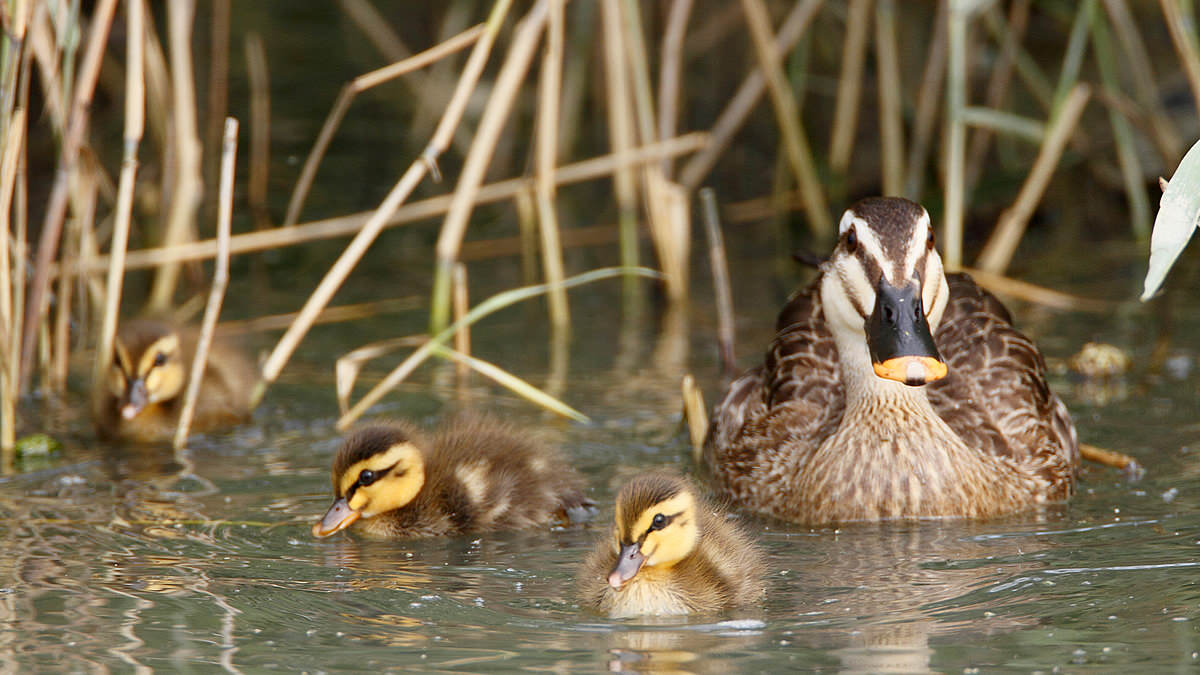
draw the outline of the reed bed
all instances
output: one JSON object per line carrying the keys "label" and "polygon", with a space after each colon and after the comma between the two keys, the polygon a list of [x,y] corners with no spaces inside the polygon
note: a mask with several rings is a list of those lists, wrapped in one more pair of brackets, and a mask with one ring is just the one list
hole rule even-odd
{"label": "reed bed", "polygon": [[[721,210],[710,192],[704,209],[710,264],[717,279],[724,367],[732,364],[731,296],[723,250],[741,236],[718,225],[800,211],[799,235],[818,250],[829,245],[835,216],[854,198],[874,193],[902,194],[931,206],[948,268],[978,267],[982,282],[1053,306],[1096,307],[1005,277],[1056,180],[1082,174],[1124,196],[1113,201],[1127,229],[1109,234],[1144,241],[1148,236],[1155,175],[1170,175],[1185,149],[1179,121],[1200,106],[1200,42],[1186,2],[1132,3],[1122,0],[902,3],[891,0],[742,0],[737,4],[692,0],[639,3],[633,0],[495,0],[482,11],[461,0],[424,14],[426,38],[418,50],[397,22],[410,9],[362,0],[342,0],[346,25],[391,62],[343,82],[324,82],[315,91],[340,91],[285,197],[270,180],[291,170],[273,154],[271,118],[290,100],[271,96],[273,79],[288,66],[272,59],[272,25],[241,26],[248,10],[229,2],[98,0],[82,15],[53,0],[10,0],[0,17],[0,318],[0,440],[9,467],[17,430],[36,421],[36,392],[63,396],[71,366],[81,361],[104,373],[119,318],[139,311],[121,302],[129,274],[152,275],[144,311],[171,313],[201,304],[202,263],[223,271],[229,258],[347,236],[350,240],[292,317],[242,317],[243,325],[287,327],[265,361],[254,398],[261,401],[316,322],[362,316],[329,305],[385,228],[442,218],[430,259],[429,338],[400,338],[384,346],[416,348],[404,364],[351,406],[353,381],[383,347],[368,345],[338,360],[338,394],[345,427],[430,355],[491,378],[544,406],[579,420],[584,414],[472,353],[465,327],[498,306],[546,295],[556,373],[546,389],[565,391],[565,347],[572,321],[567,289],[587,279],[624,278],[625,312],[642,306],[649,266],[670,301],[682,307],[689,296],[695,195],[703,185],[747,172],[746,138],[773,139],[759,164],[778,166],[776,180],[748,178],[720,195],[744,202]],[[372,210],[301,223],[308,195],[325,189],[320,168],[363,92],[400,81],[412,94],[397,120],[427,141],[384,199]],[[249,160],[241,200],[219,207],[210,199],[220,171],[220,123],[232,108],[249,110]],[[467,262],[492,255],[521,256],[524,286],[468,307]],[[586,180],[612,185],[607,222],[579,222],[562,209],[561,187]],[[480,205],[512,201],[522,215],[510,238],[467,237]],[[564,254],[569,247],[613,247],[620,268],[588,271]],[[1193,98],[1182,115],[1165,91],[1175,79],[1186,83]],[[432,181],[450,185],[441,195],[409,201],[419,186]],[[246,95],[228,90],[234,70],[250,76]],[[123,128],[119,150],[105,145],[104,133]]]}

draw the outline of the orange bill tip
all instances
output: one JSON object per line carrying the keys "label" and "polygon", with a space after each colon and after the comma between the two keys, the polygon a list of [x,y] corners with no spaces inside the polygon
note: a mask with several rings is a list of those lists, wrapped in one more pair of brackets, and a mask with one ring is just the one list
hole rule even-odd
{"label": "orange bill tip", "polygon": [[947,365],[942,361],[936,358],[928,356],[901,356],[872,364],[874,371],[877,376],[906,384],[910,386],[918,386],[927,384],[945,377],[948,371]]}

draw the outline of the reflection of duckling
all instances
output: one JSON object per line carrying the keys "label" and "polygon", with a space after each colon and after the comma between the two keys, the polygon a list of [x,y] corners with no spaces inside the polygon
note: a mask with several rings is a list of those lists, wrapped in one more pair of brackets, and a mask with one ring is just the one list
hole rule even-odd
{"label": "reflection of duckling", "polygon": [[673,474],[657,473],[638,477],[624,487],[617,498],[615,529],[600,543],[582,566],[578,583],[585,603],[615,618],[643,615],[675,615],[693,612],[713,612],[750,603],[762,595],[764,566],[761,553],[752,543],[747,535],[699,498],[692,483]]}
{"label": "reflection of duckling", "polygon": [[346,439],[334,459],[332,474],[335,501],[319,523],[313,526],[313,535],[324,538],[357,522],[360,533],[379,538],[424,537],[483,531],[518,529],[546,523],[557,515],[574,516],[591,504],[580,493],[580,479],[550,448],[524,437],[507,425],[488,418],[459,417],[428,437],[411,425],[400,423],[378,424],[359,429]]}
{"label": "reflection of duckling", "polygon": [[[93,416],[96,427],[103,436],[141,441],[167,440],[174,432],[183,403],[183,396],[195,349],[195,335],[173,329],[166,324],[145,320],[137,320],[124,324],[118,333],[106,382],[97,384],[94,389]],[[239,422],[249,416],[251,384],[258,372],[240,352],[226,344],[214,343],[210,348],[191,426],[192,431],[205,431]]]}

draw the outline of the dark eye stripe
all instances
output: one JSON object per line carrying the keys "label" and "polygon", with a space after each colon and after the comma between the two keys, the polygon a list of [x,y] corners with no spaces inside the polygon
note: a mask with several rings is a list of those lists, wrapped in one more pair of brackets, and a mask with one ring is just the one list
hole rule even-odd
{"label": "dark eye stripe", "polygon": [[657,526],[653,523],[641,536],[638,540],[638,544],[641,545],[650,533],[655,531],[664,529],[674,521],[682,512],[668,515],[664,514],[656,514],[656,521],[659,516],[663,517],[663,520],[661,524]]}

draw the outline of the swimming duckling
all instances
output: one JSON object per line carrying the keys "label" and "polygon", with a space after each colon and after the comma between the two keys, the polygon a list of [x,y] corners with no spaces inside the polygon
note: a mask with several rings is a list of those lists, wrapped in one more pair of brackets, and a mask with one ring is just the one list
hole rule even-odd
{"label": "swimming duckling", "polygon": [[332,478],[335,501],[312,530],[315,537],[326,537],[355,524],[358,532],[376,538],[430,537],[472,532],[519,529],[544,524],[559,516],[577,520],[592,505],[580,491],[581,479],[551,448],[525,437],[510,426],[488,417],[459,416],[428,436],[410,424],[398,422],[371,425],[355,431],[343,443],[333,461]]}
{"label": "swimming duckling", "polygon": [[701,498],[692,482],[671,473],[652,473],[635,478],[622,489],[616,501],[615,527],[598,545],[581,567],[578,583],[584,603],[614,618],[644,615],[673,615],[714,612],[755,602],[763,593],[764,557],[747,535]]}
{"label": "swimming duckling", "polygon": [[[116,337],[112,359],[105,381],[96,383],[93,389],[93,419],[98,432],[104,437],[147,442],[166,440],[173,436],[183,404],[183,397],[195,350],[195,332],[178,330],[165,323],[148,320],[135,320],[122,325]],[[201,432],[235,424],[246,419],[251,412],[250,391],[258,372],[249,359],[233,346],[218,341],[211,344],[190,430]]]}

